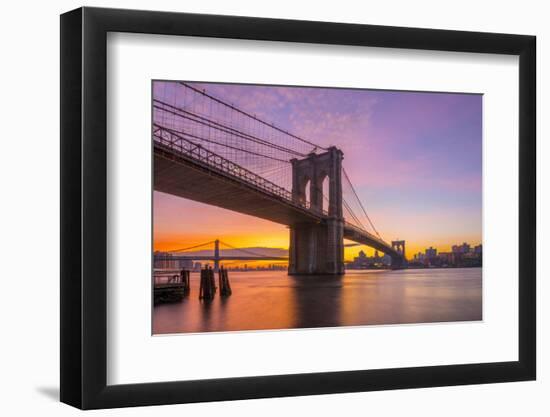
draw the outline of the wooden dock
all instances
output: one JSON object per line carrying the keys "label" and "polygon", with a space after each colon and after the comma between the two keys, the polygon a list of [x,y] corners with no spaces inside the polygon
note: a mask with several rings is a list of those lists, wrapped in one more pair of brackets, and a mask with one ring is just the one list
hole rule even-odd
{"label": "wooden dock", "polygon": [[190,295],[190,271],[186,270],[181,270],[179,274],[164,274],[167,279],[164,281],[157,281],[157,276],[155,276],[154,289],[154,304],[168,303],[181,301],[186,296]]}

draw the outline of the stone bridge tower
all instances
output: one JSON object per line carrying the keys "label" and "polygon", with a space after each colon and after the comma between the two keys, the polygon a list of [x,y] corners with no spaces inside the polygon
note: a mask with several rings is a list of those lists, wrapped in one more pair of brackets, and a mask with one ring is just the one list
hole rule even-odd
{"label": "stone bridge tower", "polygon": [[292,193],[294,201],[298,201],[305,204],[307,200],[306,189],[309,182],[309,210],[318,213],[323,213],[323,181],[328,177],[328,211],[326,220],[319,223],[304,223],[291,226],[290,231],[289,266],[288,273],[292,275],[309,274],[344,274],[344,247],[343,243],[344,225],[342,202],[342,167],[343,153],[335,147],[330,147],[327,152],[320,154],[311,153],[307,158],[299,160],[295,159],[291,160],[293,176],[292,181]]}
{"label": "stone bridge tower", "polygon": [[406,265],[405,242],[404,240],[397,240],[391,242],[392,247],[397,253],[401,255],[401,257],[397,257],[393,258],[392,256],[392,267],[395,268],[400,268]]}
{"label": "stone bridge tower", "polygon": [[402,240],[391,241],[392,248],[397,252],[402,255],[403,258],[405,258],[405,242],[406,241]]}

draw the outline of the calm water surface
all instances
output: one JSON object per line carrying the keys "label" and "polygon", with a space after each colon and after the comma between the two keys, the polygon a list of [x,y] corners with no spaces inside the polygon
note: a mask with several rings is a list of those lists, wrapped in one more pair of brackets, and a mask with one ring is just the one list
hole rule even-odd
{"label": "calm water surface", "polygon": [[222,299],[218,293],[212,302],[199,301],[199,273],[191,273],[191,295],[179,303],[156,305],[153,312],[153,334],[192,332],[304,328],[363,325],[463,321],[482,320],[482,275],[481,268],[460,269],[430,269],[387,271],[348,271],[343,277],[290,277],[284,271],[228,272],[234,295]]}

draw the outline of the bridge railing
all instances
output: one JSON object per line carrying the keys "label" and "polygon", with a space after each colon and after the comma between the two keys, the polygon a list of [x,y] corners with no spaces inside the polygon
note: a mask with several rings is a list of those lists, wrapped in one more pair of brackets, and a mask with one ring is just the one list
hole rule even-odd
{"label": "bridge railing", "polygon": [[[292,196],[291,192],[239,165],[209,150],[197,143],[186,138],[184,133],[175,131],[157,124],[153,124],[153,137],[155,141],[172,150],[198,161],[250,184],[264,191],[277,196],[296,206],[307,210],[311,209],[309,201],[296,201]],[[320,214],[327,214],[325,210]]]}

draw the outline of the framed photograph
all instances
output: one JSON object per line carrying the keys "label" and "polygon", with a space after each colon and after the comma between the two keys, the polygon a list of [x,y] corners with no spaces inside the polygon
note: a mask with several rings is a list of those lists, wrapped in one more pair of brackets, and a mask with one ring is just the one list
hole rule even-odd
{"label": "framed photograph", "polygon": [[81,8],[61,15],[61,401],[83,409],[104,408],[532,380],[536,377],[535,37],[531,36],[226,16],[92,8]]}

